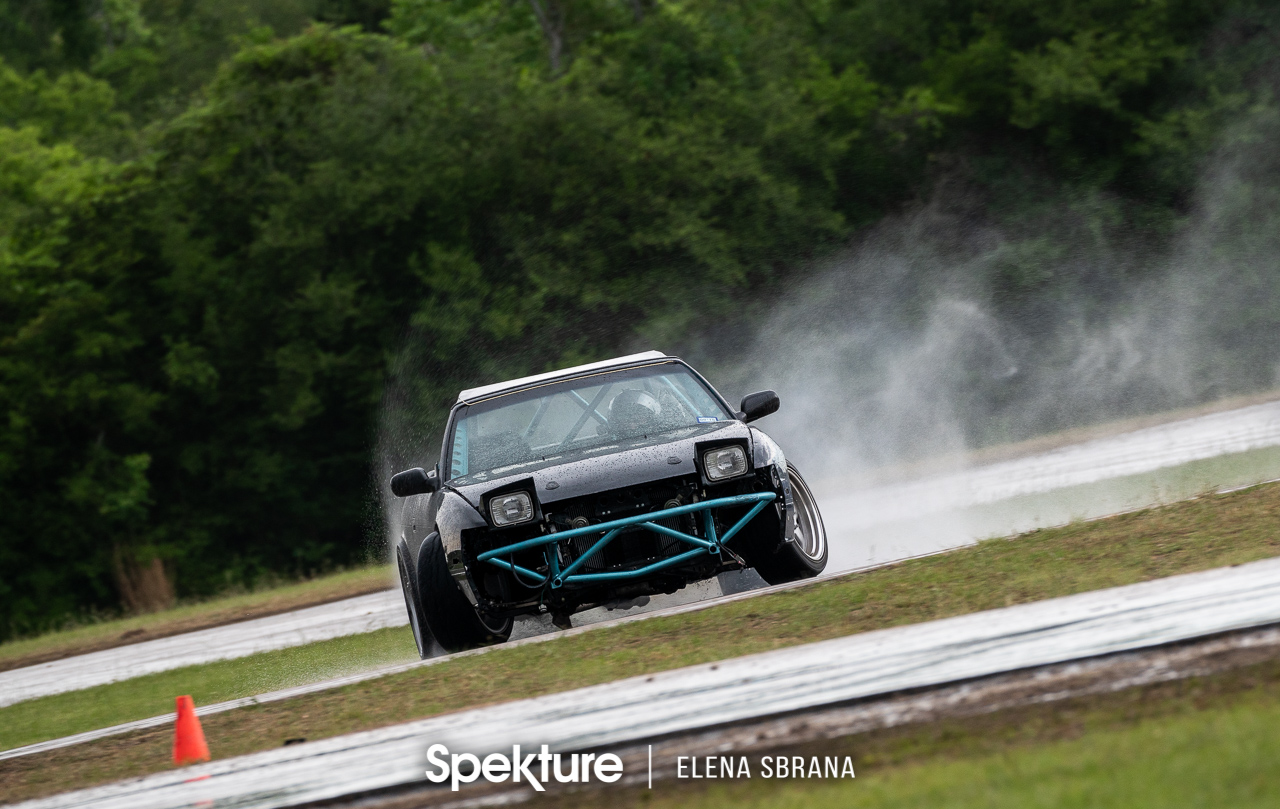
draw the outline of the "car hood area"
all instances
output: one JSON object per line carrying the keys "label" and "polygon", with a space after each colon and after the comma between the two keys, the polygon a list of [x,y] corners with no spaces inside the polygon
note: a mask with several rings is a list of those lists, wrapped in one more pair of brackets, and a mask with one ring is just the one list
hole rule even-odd
{"label": "car hood area", "polygon": [[708,441],[743,439],[751,441],[750,428],[738,421],[725,421],[679,429],[662,435],[602,446],[564,456],[550,457],[453,479],[445,484],[478,510],[484,494],[520,480],[533,479],[538,500],[546,504],[618,488],[696,473],[695,458],[696,445]]}

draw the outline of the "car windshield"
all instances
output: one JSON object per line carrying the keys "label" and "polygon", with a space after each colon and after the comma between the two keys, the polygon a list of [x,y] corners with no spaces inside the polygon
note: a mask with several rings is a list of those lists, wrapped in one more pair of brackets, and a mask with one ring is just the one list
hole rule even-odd
{"label": "car windshield", "polygon": [[586,450],[733,419],[700,380],[680,364],[666,363],[656,366],[610,372],[534,388],[462,408],[457,416],[451,442],[449,479],[577,453]]}

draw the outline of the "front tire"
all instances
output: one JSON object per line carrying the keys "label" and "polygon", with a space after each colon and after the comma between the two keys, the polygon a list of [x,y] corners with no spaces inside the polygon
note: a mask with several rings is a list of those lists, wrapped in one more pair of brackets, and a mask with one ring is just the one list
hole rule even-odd
{"label": "front tire", "polygon": [[402,538],[396,548],[397,567],[411,627],[417,649],[421,659],[426,659],[430,656],[434,644],[421,609],[415,579],[411,572],[412,559],[406,541]]}
{"label": "front tire", "polygon": [[811,491],[795,467],[788,462],[787,467],[793,503],[792,540],[783,539],[774,551],[756,560],[754,566],[758,574],[771,585],[815,577],[825,569],[828,558],[828,550],[826,533],[816,501]]}
{"label": "front tire", "polygon": [[499,619],[484,617],[468,601],[448,571],[444,550],[438,533],[433,532],[424,539],[419,552],[417,564],[417,577],[419,601],[427,626],[437,642],[449,653],[506,641],[510,635],[513,623],[512,618]]}

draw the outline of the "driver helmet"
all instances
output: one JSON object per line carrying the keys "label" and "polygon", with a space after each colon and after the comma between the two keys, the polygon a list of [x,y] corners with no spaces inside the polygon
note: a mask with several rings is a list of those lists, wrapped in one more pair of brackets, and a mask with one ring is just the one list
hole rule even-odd
{"label": "driver helmet", "polygon": [[610,405],[609,424],[615,434],[633,434],[642,433],[658,426],[662,408],[657,398],[643,390],[632,389],[619,392],[613,399]]}

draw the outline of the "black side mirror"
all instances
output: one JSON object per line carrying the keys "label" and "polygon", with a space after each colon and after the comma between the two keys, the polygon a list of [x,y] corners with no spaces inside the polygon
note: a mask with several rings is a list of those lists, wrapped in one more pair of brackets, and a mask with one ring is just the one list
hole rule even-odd
{"label": "black side mirror", "polygon": [[750,422],[771,414],[777,411],[780,406],[780,400],[776,392],[769,390],[748,394],[742,399],[738,416],[743,422]]}
{"label": "black side mirror", "polygon": [[438,476],[434,470],[429,473],[421,468],[413,468],[398,473],[391,478],[390,485],[393,494],[398,497],[405,497],[413,495],[433,493],[438,487]]}

